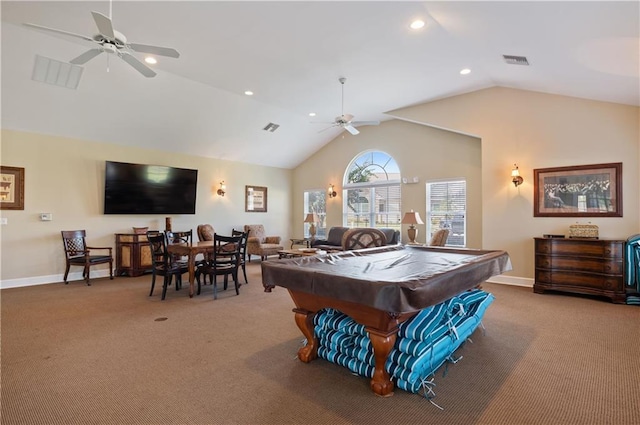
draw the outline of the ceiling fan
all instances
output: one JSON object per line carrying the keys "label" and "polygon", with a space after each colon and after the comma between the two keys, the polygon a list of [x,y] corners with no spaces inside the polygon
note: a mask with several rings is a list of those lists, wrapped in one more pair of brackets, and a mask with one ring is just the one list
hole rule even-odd
{"label": "ceiling fan", "polygon": [[356,127],[358,126],[371,125],[379,125],[380,121],[353,121],[354,116],[350,114],[344,114],[344,84],[346,81],[346,77],[340,77],[338,81],[339,81],[342,87],[342,111],[340,116],[336,117],[334,121],[331,126],[324,129],[319,132],[328,130],[329,128],[340,127],[346,130],[353,135],[360,134]]}
{"label": "ceiling fan", "polygon": [[104,52],[116,55],[122,59],[146,77],[154,77],[156,73],[132,55],[131,51],[169,57],[178,58],[179,54],[175,49],[164,47],[134,43],[128,43],[126,37],[121,33],[114,29],[111,18],[104,15],[98,12],[92,11],[92,15],[98,29],[99,33],[91,37],[77,34],[57,29],[50,28],[31,23],[24,23],[24,25],[32,28],[87,41],[97,46],[87,51],[70,61],[71,64],[80,65],[84,64],[95,57]]}

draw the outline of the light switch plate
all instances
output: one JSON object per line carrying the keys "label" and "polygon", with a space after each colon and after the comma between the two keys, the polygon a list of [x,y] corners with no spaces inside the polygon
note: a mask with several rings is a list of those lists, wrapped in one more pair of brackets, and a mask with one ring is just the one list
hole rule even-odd
{"label": "light switch plate", "polygon": [[42,220],[40,221],[52,221],[52,213],[41,213],[40,219]]}

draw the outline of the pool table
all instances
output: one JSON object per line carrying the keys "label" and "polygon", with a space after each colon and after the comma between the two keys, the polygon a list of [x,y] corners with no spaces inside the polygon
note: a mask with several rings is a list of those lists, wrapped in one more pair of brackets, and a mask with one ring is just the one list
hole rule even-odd
{"label": "pool table", "polygon": [[334,308],[348,315],[357,322],[365,326],[371,338],[375,361],[375,371],[370,383],[373,393],[382,396],[389,396],[393,394],[394,385],[385,369],[386,360],[395,343],[399,324],[416,315],[420,310],[444,301],[460,293],[477,286],[491,277],[512,269],[508,253],[498,250],[482,250],[396,245],[307,257],[262,261],[262,275],[265,291],[269,292],[277,286],[287,288],[295,305],[295,321],[308,342],[298,352],[299,360],[309,362],[317,358],[318,342],[314,334],[313,316],[322,308]]}

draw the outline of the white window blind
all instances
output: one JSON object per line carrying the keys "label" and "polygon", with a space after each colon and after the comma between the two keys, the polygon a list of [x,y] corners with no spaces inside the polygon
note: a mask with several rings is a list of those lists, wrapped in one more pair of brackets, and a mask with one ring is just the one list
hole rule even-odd
{"label": "white window blind", "polygon": [[399,183],[394,185],[364,187],[348,189],[345,191],[346,195],[345,200],[345,225],[348,227],[387,227],[400,228],[401,212],[401,196]]}
{"label": "white window blind", "polygon": [[446,245],[464,247],[466,246],[466,180],[449,180],[447,181],[427,182],[427,242],[436,230],[446,228],[450,230]]}

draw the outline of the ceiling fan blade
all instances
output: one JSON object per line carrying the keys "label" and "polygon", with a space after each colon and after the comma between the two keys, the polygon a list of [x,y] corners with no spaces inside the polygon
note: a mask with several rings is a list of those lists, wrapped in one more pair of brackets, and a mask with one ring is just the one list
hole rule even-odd
{"label": "ceiling fan blade", "polygon": [[137,52],[146,53],[163,56],[175,58],[179,58],[180,54],[175,49],[171,48],[140,44],[134,43],[128,43],[128,47]]}
{"label": "ceiling fan blade", "polygon": [[349,124],[348,124],[343,127],[347,130],[347,131],[353,135],[356,135],[360,133],[356,128]]}
{"label": "ceiling fan blade", "polygon": [[122,59],[133,67],[146,77],[152,78],[157,74],[155,72],[141,62],[131,55],[125,53],[120,56]]}
{"label": "ceiling fan blade", "polygon": [[338,125],[332,125],[330,126],[325,128],[317,132],[320,133],[321,133],[337,126]]}
{"label": "ceiling fan blade", "polygon": [[115,35],[111,19],[108,17],[98,12],[92,11],[93,17],[98,29],[101,34],[111,39],[115,39]]}
{"label": "ceiling fan blade", "polygon": [[46,27],[35,24],[29,23],[24,23],[23,25],[39,30],[55,33],[60,35],[64,35],[70,37],[77,38],[94,43],[96,42],[92,38],[85,36],[65,31]]}
{"label": "ceiling fan blade", "polygon": [[355,121],[351,122],[351,125],[356,126],[376,125],[378,125],[381,123],[379,121]]}
{"label": "ceiling fan blade", "polygon": [[92,49],[87,51],[75,58],[70,61],[71,64],[80,65],[84,64],[95,57],[103,52],[101,49],[95,48],[97,49]]}

